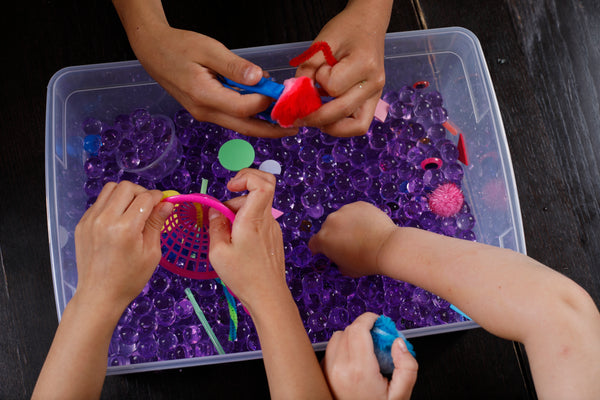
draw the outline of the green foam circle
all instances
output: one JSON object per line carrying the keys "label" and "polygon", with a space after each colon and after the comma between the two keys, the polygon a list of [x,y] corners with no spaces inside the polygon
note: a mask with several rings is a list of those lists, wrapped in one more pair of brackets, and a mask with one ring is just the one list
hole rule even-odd
{"label": "green foam circle", "polygon": [[223,144],[219,150],[218,155],[218,159],[223,167],[231,171],[238,171],[249,166],[253,163],[255,156],[255,151],[250,143],[241,139],[232,139]]}

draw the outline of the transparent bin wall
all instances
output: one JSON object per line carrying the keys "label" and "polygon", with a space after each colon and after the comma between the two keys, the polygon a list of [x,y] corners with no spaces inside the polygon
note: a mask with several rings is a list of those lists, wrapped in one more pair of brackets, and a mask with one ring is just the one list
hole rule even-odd
{"label": "transparent bin wall", "polygon": [[[464,134],[470,163],[464,170],[463,190],[477,222],[474,230],[478,241],[523,252],[525,247],[517,195],[507,144],[489,74],[478,41],[470,32],[460,28],[446,28],[434,30],[388,34],[386,40],[386,90],[398,90],[403,85],[425,80],[443,95],[450,121]],[[87,155],[83,148],[82,121],[90,115],[110,122],[119,114],[128,113],[139,107],[147,108],[151,113],[172,116],[181,106],[149,77],[137,61],[65,68],[56,73],[48,87],[46,134],[46,176],[49,236],[58,318],[73,295],[77,281],[73,235],[77,223],[84,212],[87,197],[82,189],[85,181],[83,165]],[[238,54],[266,68],[278,82],[293,76],[296,69],[289,67],[289,60],[311,45],[307,42],[237,50]],[[261,357],[260,351],[164,362],[109,368],[109,374],[226,362]],[[467,322],[413,329],[405,332],[408,338],[477,326]],[[459,137],[448,137],[456,143]],[[325,348],[322,342],[314,348]]]}

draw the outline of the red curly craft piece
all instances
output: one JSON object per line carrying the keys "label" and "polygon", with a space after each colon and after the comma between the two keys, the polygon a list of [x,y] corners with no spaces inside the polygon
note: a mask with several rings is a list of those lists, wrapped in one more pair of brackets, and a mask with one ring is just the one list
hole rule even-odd
{"label": "red curly craft piece", "polygon": [[333,55],[330,47],[327,42],[322,41],[318,41],[320,42],[315,42],[305,51],[301,54],[291,60],[289,64],[294,67],[298,66],[306,61],[319,51],[323,52],[325,59],[328,65],[333,67],[337,62],[336,58]]}

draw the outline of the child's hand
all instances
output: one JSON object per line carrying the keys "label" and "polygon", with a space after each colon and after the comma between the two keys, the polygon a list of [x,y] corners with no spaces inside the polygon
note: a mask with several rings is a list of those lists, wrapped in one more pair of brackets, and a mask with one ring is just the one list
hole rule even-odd
{"label": "child's hand", "polygon": [[274,99],[258,94],[242,95],[233,90],[224,87],[217,79],[217,75],[221,75],[241,84],[254,85],[264,76],[260,67],[236,55],[215,39],[195,32],[176,29],[164,24],[157,24],[155,27],[135,36],[130,41],[139,60],[149,74],[198,120],[209,121],[250,136],[279,137],[295,134],[298,129],[287,129],[253,118],[256,114],[266,109]]}
{"label": "child's hand", "polygon": [[80,300],[85,299],[96,307],[103,307],[116,310],[119,314],[139,294],[157,266],[161,256],[160,243],[160,232],[165,220],[171,212],[173,205],[169,203],[160,203],[162,192],[155,190],[151,191],[127,181],[118,184],[111,182],[107,183],[95,202],[82,217],[75,230],[75,238],[78,279],[76,294]]}
{"label": "child's hand", "polygon": [[417,377],[418,364],[406,348],[403,340],[399,338],[392,344],[392,356],[395,367],[390,381],[381,374],[375,354],[370,330],[378,317],[375,313],[364,313],[343,331],[335,332],[328,343],[322,365],[326,378],[335,398],[342,399],[409,399]]}
{"label": "child's hand", "polygon": [[384,58],[384,41],[390,15],[392,2],[380,1],[375,4],[365,1],[353,1],[340,13],[326,24],[314,41],[328,42],[338,63],[331,67],[327,64],[322,54],[318,53],[298,68],[297,75],[311,76],[331,96],[336,98],[325,105],[296,124],[315,126],[334,136],[353,136],[365,134],[371,122],[385,83]]}
{"label": "child's hand", "polygon": [[344,206],[337,211],[329,215],[318,233],[309,240],[309,247],[313,253],[323,253],[335,263],[343,274],[354,277],[379,273],[378,254],[384,243],[397,228],[385,213],[369,203],[363,202],[356,202]]}
{"label": "child's hand", "polygon": [[234,192],[249,191],[248,195],[230,200],[226,204],[236,212],[235,222],[231,228],[227,218],[214,209],[209,209],[210,241],[210,257],[211,263],[223,281],[251,312],[260,308],[263,301],[269,301],[272,295],[288,292],[285,277],[285,268],[282,235],[280,227],[273,217],[271,211],[275,185],[275,180],[272,174],[252,169],[242,169],[228,184],[228,189]]}

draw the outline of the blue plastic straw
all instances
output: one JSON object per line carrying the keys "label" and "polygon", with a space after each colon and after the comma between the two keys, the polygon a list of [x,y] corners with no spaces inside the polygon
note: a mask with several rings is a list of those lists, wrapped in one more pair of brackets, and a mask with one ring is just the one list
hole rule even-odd
{"label": "blue plastic straw", "polygon": [[225,351],[223,349],[214,332],[210,326],[198,304],[195,299],[190,289],[186,287],[185,291],[186,295],[192,304],[194,310],[196,314],[201,322],[211,341],[219,354],[225,354]]}
{"label": "blue plastic straw", "polygon": [[450,308],[465,318],[469,320],[473,320],[468,316],[462,311],[452,304],[451,303]]}

